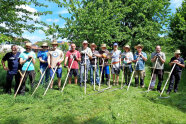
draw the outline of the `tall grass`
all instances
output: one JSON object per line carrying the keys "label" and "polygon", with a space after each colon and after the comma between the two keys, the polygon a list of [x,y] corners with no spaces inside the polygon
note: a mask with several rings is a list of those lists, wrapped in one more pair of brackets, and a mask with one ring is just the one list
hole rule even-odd
{"label": "tall grass", "polygon": [[[68,124],[75,123],[111,124],[114,123],[138,123],[142,124],[147,123],[147,124],[152,123],[165,123],[169,124],[174,123],[186,123],[186,86],[185,79],[186,72],[184,69],[182,76],[179,87],[179,92],[175,94],[176,93],[171,93],[170,98],[166,99],[160,99],[158,91],[145,92],[149,83],[150,77],[150,62],[147,62],[146,69],[147,75],[145,81],[146,88],[142,89],[131,86],[127,93],[125,86],[121,91],[120,89],[113,91],[114,88],[118,88],[120,86],[115,86],[111,89],[101,93],[94,91],[92,86],[88,84],[87,87],[87,95],[84,94],[84,88],[77,86],[74,84],[66,86],[63,93],[57,90],[49,90],[45,97],[43,94],[45,89],[43,87],[39,87],[39,88],[35,95],[32,98],[30,89],[24,96],[18,96],[15,100],[12,95],[2,94],[2,89],[0,89],[0,123],[7,124],[11,123],[16,124],[24,123],[28,124],[32,124],[59,123],[59,124],[64,123]],[[1,75],[0,79],[1,86],[5,81],[6,72],[1,69],[0,70]],[[167,65],[170,58],[170,54],[167,58],[166,67],[166,71],[170,71],[170,67]],[[64,82],[66,75],[66,69],[63,69],[62,84]],[[35,83],[38,83],[39,78],[39,74],[37,74]],[[38,71],[39,64],[37,61],[36,67],[36,71]],[[106,88],[106,85],[102,85],[101,88]],[[164,80],[166,79],[168,74],[165,74]],[[27,88],[30,88],[28,81],[27,83]],[[57,87],[57,83],[55,81],[55,87]],[[166,94],[162,95],[166,97]],[[134,80],[132,82],[134,85]],[[96,90],[98,87],[96,85]],[[120,80],[121,83],[121,77]]]}

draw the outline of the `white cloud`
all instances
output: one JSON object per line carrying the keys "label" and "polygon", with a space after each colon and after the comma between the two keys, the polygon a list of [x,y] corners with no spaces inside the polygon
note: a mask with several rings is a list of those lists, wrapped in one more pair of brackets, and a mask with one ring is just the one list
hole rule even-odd
{"label": "white cloud", "polygon": [[[16,8],[21,8],[25,9],[30,12],[34,13],[38,11],[36,9],[31,7],[27,5],[19,5],[21,6],[16,6]],[[40,20],[39,16],[35,16],[34,14],[30,14],[32,15],[28,15],[32,18],[33,18],[34,21],[39,20]],[[24,13],[20,12],[16,13],[21,17],[25,15]]]}
{"label": "white cloud", "polygon": [[38,33],[42,35],[46,34],[41,30],[39,30]]}
{"label": "white cloud", "polygon": [[33,43],[39,41],[40,41],[44,38],[43,37],[33,34],[25,34],[24,33],[23,38],[27,38],[28,39]]}
{"label": "white cloud", "polygon": [[172,7],[177,8],[181,6],[183,0],[171,0],[170,2]]}
{"label": "white cloud", "polygon": [[62,9],[64,10],[59,11],[59,14],[68,14],[69,13],[67,9]]}
{"label": "white cloud", "polygon": [[56,22],[54,23],[59,22],[59,19],[53,19],[49,18],[51,19],[46,19],[47,22]]}
{"label": "white cloud", "polygon": [[2,23],[0,23],[0,26],[6,28],[4,29],[9,29],[4,22]]}

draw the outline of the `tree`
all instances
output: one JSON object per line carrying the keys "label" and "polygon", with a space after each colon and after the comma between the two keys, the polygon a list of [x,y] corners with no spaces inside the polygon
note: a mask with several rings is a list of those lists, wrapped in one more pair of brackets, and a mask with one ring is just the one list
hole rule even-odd
{"label": "tree", "polygon": [[0,35],[4,37],[6,36],[6,39],[1,39],[1,41],[9,40],[13,39],[10,37],[15,36],[13,37],[18,36],[18,37],[22,35],[24,31],[27,31],[32,32],[38,29],[41,29],[41,26],[36,25],[39,24],[44,24],[44,22],[42,22],[36,19],[34,19],[34,15],[35,16],[45,15],[52,12],[48,11],[42,12],[34,11],[30,11],[25,8],[32,4],[36,6],[43,7],[47,7],[47,6],[41,3],[37,2],[37,0],[1,0],[0,3],[0,24]]}
{"label": "tree", "polygon": [[111,47],[114,42],[118,42],[120,46],[127,44],[131,44],[133,49],[136,44],[141,43],[144,45],[146,50],[151,51],[154,45],[159,44],[156,42],[160,39],[159,34],[163,33],[162,26],[166,24],[166,21],[169,10],[168,8],[170,4],[169,0],[121,0],[113,1],[115,0],[89,0],[80,2],[75,0],[71,0],[70,2],[66,2],[66,6],[72,16],[69,18],[65,18],[61,16],[60,17],[66,20],[66,24],[64,29],[61,33],[63,37],[66,37],[72,41],[77,43],[78,46],[83,40],[87,40],[90,42],[94,42],[99,45],[102,43],[106,43]]}
{"label": "tree", "polygon": [[186,50],[185,52],[186,44],[186,17],[186,0],[184,0],[182,3],[181,7],[177,8],[176,13],[171,16],[170,19],[169,32],[169,36],[173,39],[171,43],[171,45],[172,45],[176,48],[180,49],[182,51],[182,55],[186,58]]}

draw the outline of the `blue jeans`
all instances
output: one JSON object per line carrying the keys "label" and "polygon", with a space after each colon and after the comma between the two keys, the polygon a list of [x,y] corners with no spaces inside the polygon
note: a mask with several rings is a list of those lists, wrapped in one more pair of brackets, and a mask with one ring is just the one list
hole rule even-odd
{"label": "blue jeans", "polygon": [[[92,85],[94,82],[94,71],[95,67],[94,66],[96,65],[91,65],[90,63],[90,80]],[[98,85],[100,81],[99,78],[99,68],[97,64],[96,73],[96,82]]]}
{"label": "blue jeans", "polygon": [[102,78],[101,76],[102,80],[102,83],[104,83],[104,74],[106,78],[107,83],[108,82],[110,78],[109,73],[110,75],[109,66],[110,65],[106,65],[103,67],[103,71],[102,71],[102,67],[100,67],[100,72],[101,70],[102,72]]}
{"label": "blue jeans", "polygon": [[[41,82],[42,85],[43,83],[44,78],[45,76],[45,83],[48,83],[49,82],[49,78],[50,70],[48,67],[47,69],[44,76],[43,75],[43,78]],[[47,67],[40,67],[40,69],[42,73],[41,75],[42,75],[46,68]],[[41,76],[40,77],[41,79]]]}
{"label": "blue jeans", "polygon": [[[80,86],[83,82],[85,82],[84,74],[85,72],[85,66],[81,64],[80,65],[80,74],[79,78],[80,82]],[[86,66],[86,82],[88,78],[88,73],[90,65],[90,61],[87,61]]]}

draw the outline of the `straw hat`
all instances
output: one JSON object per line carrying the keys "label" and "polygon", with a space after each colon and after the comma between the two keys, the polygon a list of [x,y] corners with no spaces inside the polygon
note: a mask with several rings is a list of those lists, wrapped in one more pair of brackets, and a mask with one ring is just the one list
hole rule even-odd
{"label": "straw hat", "polygon": [[175,53],[176,54],[181,54],[181,51],[180,50],[176,50]]}
{"label": "straw hat", "polygon": [[48,43],[45,43],[45,42],[40,46],[43,47],[48,47]]}
{"label": "straw hat", "polygon": [[82,44],[88,44],[88,41],[86,40],[84,40]]}
{"label": "straw hat", "polygon": [[106,49],[106,44],[101,44],[101,48],[105,47]]}
{"label": "straw hat", "polygon": [[129,48],[130,50],[130,46],[128,45],[126,45],[122,48],[126,49],[124,48]]}
{"label": "straw hat", "polygon": [[94,43],[93,43],[89,46],[91,47],[93,46],[97,47],[98,46]]}
{"label": "straw hat", "polygon": [[54,41],[50,44],[54,45],[58,45],[57,41],[56,40],[52,40]]}
{"label": "straw hat", "polygon": [[143,50],[144,46],[140,44],[139,44],[133,48],[138,49],[136,48],[141,47]]}
{"label": "straw hat", "polygon": [[32,45],[32,43],[28,42],[25,44],[25,48],[27,45],[27,47],[31,47]]}

